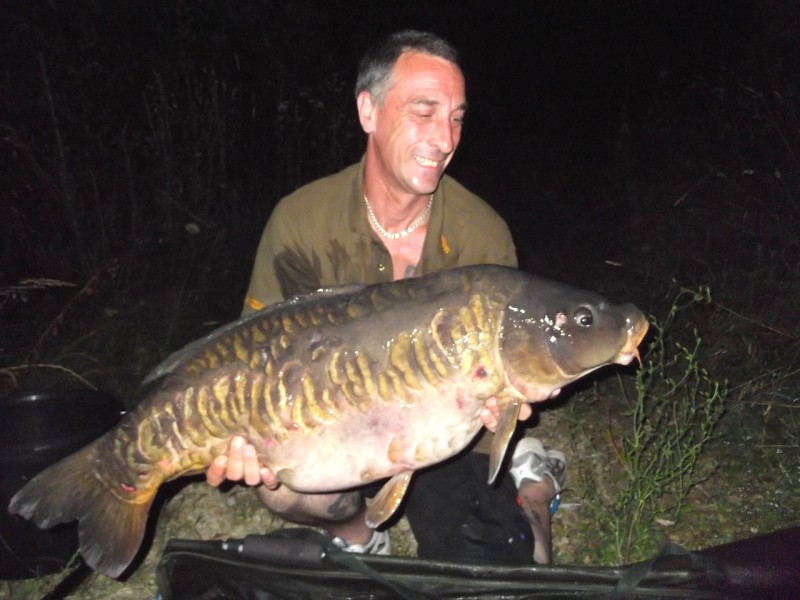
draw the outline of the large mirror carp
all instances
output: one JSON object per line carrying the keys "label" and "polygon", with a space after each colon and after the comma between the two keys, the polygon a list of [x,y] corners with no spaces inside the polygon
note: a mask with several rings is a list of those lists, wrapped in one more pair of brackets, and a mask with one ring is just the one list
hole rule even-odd
{"label": "large mirror carp", "polygon": [[491,448],[489,482],[495,479],[523,403],[544,400],[567,384],[608,363],[627,364],[639,356],[637,348],[649,327],[645,316],[632,304],[611,304],[599,295],[501,266],[473,266],[448,270],[417,278],[355,288],[323,291],[274,305],[224,327],[172,355],[147,378],[162,381],[110,432],[34,477],[12,498],[8,511],[33,520],[42,528],[78,519],[81,554],[94,570],[116,578],[134,559],[144,534],[148,511],[158,489],[164,481],[205,470],[216,456],[226,451],[232,436],[243,436],[257,448],[261,461],[275,472],[282,484],[300,492],[331,492],[389,478],[368,509],[367,520],[373,527],[383,522],[398,508],[413,472],[461,452],[483,427],[478,415],[488,397],[497,397],[500,420]]}

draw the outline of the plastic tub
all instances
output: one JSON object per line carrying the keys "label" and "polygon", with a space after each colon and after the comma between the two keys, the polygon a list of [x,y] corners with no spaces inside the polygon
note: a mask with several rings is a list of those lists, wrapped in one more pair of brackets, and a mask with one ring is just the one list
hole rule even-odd
{"label": "plastic tub", "polygon": [[115,397],[105,392],[81,390],[77,391],[52,391],[37,393],[21,393],[0,399],[0,579],[23,579],[56,572],[64,567],[77,550],[77,528],[74,523],[61,525],[44,531],[26,519],[8,514],[7,507],[12,496],[30,479],[49,465],[81,448],[115,425],[124,413],[123,406]]}

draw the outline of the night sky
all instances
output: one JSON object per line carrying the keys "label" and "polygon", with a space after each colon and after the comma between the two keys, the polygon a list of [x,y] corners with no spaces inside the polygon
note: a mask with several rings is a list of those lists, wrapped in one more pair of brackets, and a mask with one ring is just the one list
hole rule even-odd
{"label": "night sky", "polygon": [[[179,163],[212,145],[190,129],[198,123],[179,121],[209,97],[209,80],[220,84],[224,130],[220,133],[224,180],[210,185],[235,191],[248,222],[263,222],[275,201],[301,184],[356,161],[364,147],[351,94],[358,60],[366,48],[388,32],[406,28],[429,29],[449,39],[461,52],[470,106],[464,136],[449,172],[496,207],[511,223],[520,247],[565,240],[565,231],[586,239],[600,221],[637,227],[633,214],[653,199],[630,198],[630,180],[688,187],[710,169],[762,169],[767,173],[783,167],[771,153],[780,143],[779,138],[755,140],[743,129],[759,110],[731,97],[751,89],[767,95],[778,80],[788,81],[800,61],[795,34],[800,15],[792,2],[635,2],[497,2],[289,2],[200,0],[196,2],[5,2],[0,20],[0,119],[13,133],[2,148],[6,202],[17,207],[44,193],[60,169],[76,193],[95,194],[108,207],[130,210],[131,187],[138,198],[158,196],[148,185],[157,181],[158,160]],[[160,157],[154,134],[158,95],[171,101],[174,156]],[[215,212],[229,197],[199,198],[196,192],[184,202],[198,202],[211,220],[230,217]],[[207,173],[214,169],[197,164],[176,167],[169,192],[184,194],[191,184],[175,179],[193,169]],[[103,215],[101,219],[134,231],[143,219],[137,215]],[[52,124],[56,114],[65,156],[60,157]],[[28,148],[38,167],[19,160],[20,146]],[[31,223],[53,216],[20,209]],[[656,214],[675,200],[673,196],[662,206],[648,206]]]}

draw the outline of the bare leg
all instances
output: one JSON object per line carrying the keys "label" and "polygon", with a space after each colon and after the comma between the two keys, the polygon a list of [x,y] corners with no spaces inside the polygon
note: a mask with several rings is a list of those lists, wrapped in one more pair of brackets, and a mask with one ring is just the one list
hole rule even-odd
{"label": "bare leg", "polygon": [[260,464],[255,447],[240,437],[235,437],[231,441],[227,454],[219,455],[213,462],[205,475],[210,485],[217,486],[226,480],[241,481],[256,488],[259,498],[274,514],[290,522],[325,528],[332,537],[340,537],[352,545],[365,544],[371,540],[374,531],[365,524],[365,502],[360,492],[355,491],[320,494],[301,494],[281,485],[274,473]]}
{"label": "bare leg", "polygon": [[539,483],[527,479],[518,489],[518,494],[521,501],[521,506],[530,524],[534,538],[534,561],[538,564],[550,564],[552,559],[551,523],[550,506],[552,500],[555,495],[555,488],[552,480],[548,477],[544,477]]}
{"label": "bare leg", "polygon": [[262,502],[274,513],[285,520],[300,524],[325,528],[331,537],[341,537],[351,544],[366,544],[371,538],[374,531],[365,524],[365,504],[362,494],[356,491],[321,494],[304,494],[293,491],[284,485],[275,490],[270,490],[265,486],[261,486],[256,490]]}

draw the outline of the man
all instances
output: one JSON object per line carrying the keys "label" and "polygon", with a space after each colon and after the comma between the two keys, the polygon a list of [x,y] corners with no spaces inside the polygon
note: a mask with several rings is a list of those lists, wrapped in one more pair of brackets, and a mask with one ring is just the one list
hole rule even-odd
{"label": "man", "polygon": [[[444,173],[460,141],[466,105],[464,80],[455,50],[433,34],[407,31],[391,35],[362,59],[356,86],[356,102],[360,123],[368,139],[363,161],[334,175],[309,184],[280,201],[267,224],[259,246],[243,313],[248,314],[282,299],[336,285],[390,281],[458,266],[490,263],[517,266],[515,250],[507,225],[487,204]],[[485,484],[488,470],[485,454],[474,452],[415,476],[405,509],[423,557],[450,559],[492,558],[503,561],[530,562],[532,545],[529,535],[516,535],[517,529],[532,530],[535,538],[534,560],[550,563],[550,502],[563,482],[564,456],[535,444],[515,453],[512,471],[515,483],[507,476],[496,491]],[[236,438],[226,456],[219,457],[208,470],[207,481],[217,486],[226,478],[256,485],[262,501],[275,513],[292,522],[324,527],[341,546],[350,551],[389,554],[389,539],[386,532],[372,531],[364,522],[365,500],[359,491],[330,494],[299,494],[279,484],[273,472],[259,464],[253,447]],[[489,430],[497,427],[497,405],[490,400],[480,416]],[[529,526],[516,506],[517,487]],[[522,417],[532,414],[526,403]]]}

